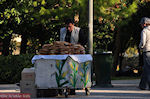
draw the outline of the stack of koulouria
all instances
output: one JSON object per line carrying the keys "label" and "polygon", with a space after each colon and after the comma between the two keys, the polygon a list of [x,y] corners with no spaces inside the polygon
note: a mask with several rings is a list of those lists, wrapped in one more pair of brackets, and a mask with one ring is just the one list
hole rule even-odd
{"label": "stack of koulouria", "polygon": [[85,48],[79,44],[73,44],[63,41],[57,41],[52,44],[45,44],[41,47],[43,48],[39,50],[39,54],[44,55],[57,55],[72,54],[85,54]]}

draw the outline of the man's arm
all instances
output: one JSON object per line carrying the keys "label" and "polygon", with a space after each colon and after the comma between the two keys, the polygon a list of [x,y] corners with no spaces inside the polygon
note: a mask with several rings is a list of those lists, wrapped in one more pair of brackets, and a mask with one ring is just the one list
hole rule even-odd
{"label": "man's arm", "polygon": [[82,29],[80,29],[79,34],[79,39],[78,43],[79,43],[83,46],[85,46],[87,42],[87,36],[88,38],[87,33],[86,35]]}
{"label": "man's arm", "polygon": [[62,30],[60,28],[60,41],[63,41],[62,36]]}
{"label": "man's arm", "polygon": [[60,31],[60,41],[65,41],[65,35],[66,31],[65,28],[61,28]]}
{"label": "man's arm", "polygon": [[141,33],[141,38],[139,46],[140,49],[144,48],[146,41],[146,35],[144,29]]}

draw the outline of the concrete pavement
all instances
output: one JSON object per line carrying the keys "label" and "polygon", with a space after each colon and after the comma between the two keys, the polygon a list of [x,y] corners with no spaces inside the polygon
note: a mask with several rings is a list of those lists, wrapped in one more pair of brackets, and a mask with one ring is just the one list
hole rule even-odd
{"label": "concrete pavement", "polygon": [[[138,79],[134,79],[136,80],[112,80],[112,85],[115,87],[109,88],[102,88],[96,87],[96,86],[91,88],[90,93],[92,93],[88,96],[85,95],[85,91],[83,90],[76,90],[76,95],[69,95],[68,99],[85,99],[83,98],[94,99],[92,98],[97,99],[150,99],[150,91],[146,90],[141,90],[137,88],[140,80]],[[19,87],[13,84],[4,84],[2,85],[1,83],[0,88],[0,94],[1,92],[4,93],[19,93],[20,91]],[[64,98],[64,96],[56,96],[58,97],[44,98],[37,98],[39,99],[57,99]],[[32,98],[35,99],[36,99],[36,98]]]}

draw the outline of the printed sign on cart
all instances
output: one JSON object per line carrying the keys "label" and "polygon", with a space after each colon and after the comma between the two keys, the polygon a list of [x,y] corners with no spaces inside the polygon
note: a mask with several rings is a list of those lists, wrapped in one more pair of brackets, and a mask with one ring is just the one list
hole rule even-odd
{"label": "printed sign on cart", "polygon": [[0,93],[0,99],[30,99],[31,98],[30,95],[31,94],[19,93]]}

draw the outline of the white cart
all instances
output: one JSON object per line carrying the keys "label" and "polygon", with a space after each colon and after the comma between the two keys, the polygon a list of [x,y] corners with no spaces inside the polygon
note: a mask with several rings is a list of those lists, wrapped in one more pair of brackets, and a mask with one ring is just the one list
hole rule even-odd
{"label": "white cart", "polygon": [[86,93],[87,95],[89,94],[89,90],[86,89],[89,89],[91,86],[91,70],[92,56],[89,54],[85,54],[83,55],[35,55],[32,59],[32,63],[34,64],[35,70],[35,84],[37,89],[65,89],[64,93],[67,98],[68,96],[68,89],[78,89],[85,88]]}

